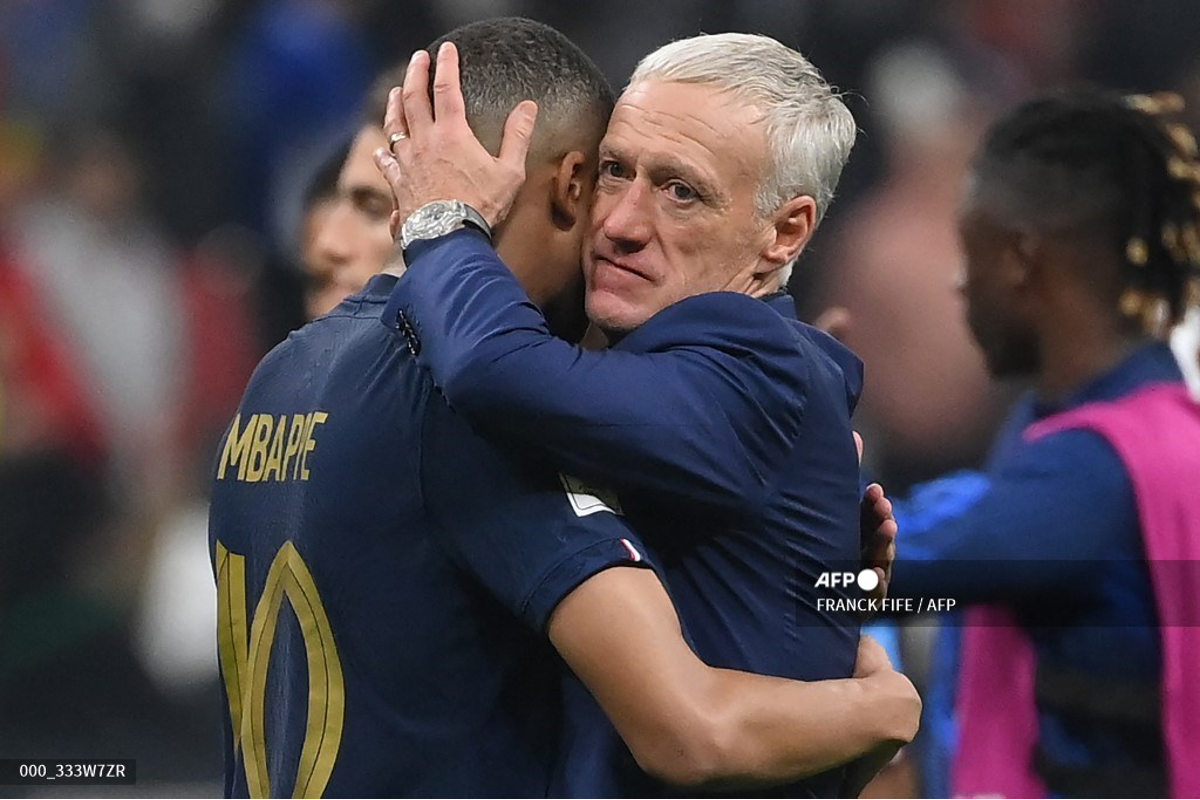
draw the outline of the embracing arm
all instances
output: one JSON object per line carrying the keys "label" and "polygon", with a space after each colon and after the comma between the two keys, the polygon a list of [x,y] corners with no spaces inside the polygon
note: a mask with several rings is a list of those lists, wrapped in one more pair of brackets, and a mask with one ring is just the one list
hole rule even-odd
{"label": "embracing arm", "polygon": [[883,659],[864,659],[861,647],[856,679],[803,683],[706,667],[685,642],[674,606],[654,569],[654,558],[623,518],[604,508],[581,511],[552,472],[532,468],[471,433],[461,418],[440,402],[430,402],[423,422],[421,489],[440,546],[504,606],[549,638],[599,701],[641,765],[666,781],[703,785],[737,781],[782,784],[910,739],[917,723],[920,703],[910,683]]}
{"label": "embracing arm", "polygon": [[555,610],[549,622],[549,637],[570,666],[594,694],[643,769],[666,782],[694,787],[736,789],[772,785],[802,779],[848,762],[882,746],[906,744],[915,735],[921,702],[908,679],[874,659],[870,673],[856,678],[808,683],[707,667],[685,643],[673,605],[653,571],[616,567],[595,575],[575,589]]}
{"label": "embracing arm", "polygon": [[412,247],[410,268],[396,288],[393,300],[418,341],[419,356],[450,404],[484,432],[508,445],[531,449],[569,473],[609,486],[639,488],[719,508],[742,508],[756,501],[797,436],[802,414],[808,366],[791,342],[787,321],[759,300],[727,294],[694,297],[674,305],[627,339],[624,349],[591,352],[554,337],[518,282],[480,234],[462,231]]}

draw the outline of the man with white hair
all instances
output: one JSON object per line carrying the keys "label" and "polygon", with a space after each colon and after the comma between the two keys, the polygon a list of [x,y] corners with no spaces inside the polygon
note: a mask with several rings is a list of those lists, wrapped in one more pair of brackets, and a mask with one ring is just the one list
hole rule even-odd
{"label": "man with white hair", "polygon": [[[826,210],[856,134],[854,118],[803,56],[767,37],[725,33],[675,42],[644,58],[617,104],[599,151],[600,176],[583,254],[587,314],[614,346],[593,354],[552,336],[544,320],[490,246],[490,229],[501,224],[525,177],[514,157],[492,158],[468,128],[457,83],[457,57],[452,46],[440,52],[430,106],[426,61],[413,61],[402,92],[393,92],[385,125],[393,152],[376,154],[397,198],[408,271],[391,296],[400,327],[452,407],[494,439],[589,483],[563,478],[581,508],[607,507],[587,484],[616,488],[626,516],[652,546],[696,653],[715,666],[808,680],[850,676],[858,637],[859,586],[828,586],[822,575],[858,567],[860,476],[850,418],[861,388],[861,362],[832,338],[796,321],[791,299],[783,290],[789,272]],[[562,794],[612,795],[651,791],[593,702],[568,690],[568,736],[562,766]],[[844,791],[845,769],[834,769],[789,790],[822,796]],[[533,109],[522,103],[509,119],[508,133],[529,124]],[[508,134],[499,149],[522,147],[519,138]],[[463,512],[477,526],[483,515]]]}
{"label": "man with white hair", "polygon": [[[806,683],[706,666],[689,646],[657,563],[625,519],[544,464],[530,463],[483,439],[438,396],[389,300],[397,278],[390,270],[276,347],[257,367],[223,443],[214,476],[209,531],[218,596],[218,637],[225,701],[226,792],[233,796],[552,796],[569,791],[551,782],[574,754],[599,764],[582,732],[611,733],[611,727],[584,727],[585,716],[564,717],[560,680],[570,668],[584,681],[567,687],[572,705],[594,692],[641,766],[670,783],[692,788],[755,788],[807,776],[912,739],[920,700],[876,644],[864,638],[853,678]],[[542,308],[571,308],[555,330],[579,330],[579,250],[589,222],[597,147],[613,104],[612,92],[594,64],[560,33],[530,20],[498,19],[465,26],[447,35],[463,52],[463,79],[476,132],[497,145],[511,107],[535,96],[545,117],[527,152],[506,151],[506,163],[529,163],[529,181],[496,243]],[[354,143],[387,142],[380,128],[367,126]]]}

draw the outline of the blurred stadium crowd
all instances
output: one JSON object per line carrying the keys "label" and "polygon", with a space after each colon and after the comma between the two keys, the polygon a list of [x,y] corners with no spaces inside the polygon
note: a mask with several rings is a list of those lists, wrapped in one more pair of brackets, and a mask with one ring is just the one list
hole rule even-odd
{"label": "blurred stadium crowd", "polygon": [[213,590],[205,553],[205,499],[215,445],[258,358],[304,320],[304,275],[298,261],[303,198],[317,171],[354,131],[372,77],[456,24],[486,16],[520,13],[553,24],[579,43],[620,87],[638,57],[673,37],[726,30],[762,31],[800,49],[845,93],[863,132],[823,232],[798,269],[790,287],[807,318],[834,304],[850,312],[843,336],[867,363],[868,386],[857,420],[868,442],[868,462],[891,493],[954,468],[978,465],[1015,388],[992,385],[967,332],[953,284],[960,262],[953,222],[963,168],[985,125],[1001,111],[1037,90],[1086,80],[1126,91],[1176,90],[1186,97],[1193,127],[1200,127],[1200,24],[1188,0],[664,0],[651,4],[626,0],[4,0],[0,5],[0,752],[138,758],[139,792],[216,795],[220,777]]}

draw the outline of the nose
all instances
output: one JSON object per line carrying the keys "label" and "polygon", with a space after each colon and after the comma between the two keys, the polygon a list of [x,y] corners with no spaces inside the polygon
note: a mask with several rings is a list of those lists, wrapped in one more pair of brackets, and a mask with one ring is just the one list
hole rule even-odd
{"label": "nose", "polygon": [[602,221],[601,229],[604,235],[622,252],[635,252],[643,248],[648,242],[652,234],[651,207],[650,188],[640,181],[635,180],[629,182],[621,192],[602,196],[596,202]]}
{"label": "nose", "polygon": [[351,219],[352,211],[344,200],[338,199],[317,232],[313,246],[316,257],[323,263],[333,265],[342,265],[352,260],[355,242],[354,233],[351,229]]}

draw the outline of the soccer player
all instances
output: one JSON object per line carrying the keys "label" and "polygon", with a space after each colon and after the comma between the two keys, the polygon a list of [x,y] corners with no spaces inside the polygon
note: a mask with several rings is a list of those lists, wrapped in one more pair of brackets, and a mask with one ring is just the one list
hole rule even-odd
{"label": "soccer player", "polygon": [[995,377],[1029,376],[1035,388],[1015,409],[996,442],[980,495],[966,515],[953,515],[906,538],[892,588],[902,596],[951,597],[962,603],[998,603],[1007,613],[972,609],[964,637],[959,700],[960,747],[953,772],[955,795],[1187,797],[1200,792],[1200,773],[1193,758],[1200,698],[1189,675],[1200,658],[1195,626],[1200,614],[1200,584],[1191,573],[1200,555],[1200,515],[1195,508],[1195,476],[1200,473],[1200,410],[1190,400],[1164,335],[1200,297],[1200,168],[1193,134],[1169,117],[1179,98],[1132,97],[1082,90],[1026,101],[992,125],[973,163],[958,224],[967,261],[963,288],[969,325]]}
{"label": "soccer player", "polygon": [[[856,134],[852,116],[807,59],[768,37],[729,34],[697,37],[668,45],[644,58],[618,102],[600,147],[600,175],[584,254],[588,314],[615,345],[595,354],[557,338],[487,241],[488,225],[522,226],[520,216],[503,217],[522,176],[503,155],[493,158],[472,135],[466,120],[479,113],[459,95],[454,47],[440,51],[429,104],[429,61],[419,53],[390,105],[386,129],[397,156],[378,155],[406,218],[401,234],[410,267],[393,296],[409,339],[451,406],[506,446],[597,485],[616,488],[627,516],[659,559],[687,632],[701,657],[713,665],[810,680],[850,675],[858,633],[857,619],[822,601],[842,599],[842,592],[817,589],[820,573],[858,564],[859,473],[850,419],[861,385],[861,363],[832,338],[798,322],[783,282],[828,205]],[[599,794],[649,791],[630,769],[604,784],[615,738],[597,723],[581,735],[566,777]],[[832,770],[795,789],[822,795],[840,791],[842,774]],[[538,126],[556,122],[540,112]]]}
{"label": "soccer player", "polygon": [[[867,640],[860,650],[857,677],[810,684],[708,667],[689,648],[653,560],[632,529],[600,501],[561,481],[555,472],[487,444],[446,404],[417,360],[412,334],[389,301],[396,276],[382,273],[337,309],[293,334],[260,363],[231,425],[216,470],[209,527],[218,588],[221,667],[228,706],[226,791],[233,795],[544,796],[550,791],[566,734],[557,650],[599,700],[641,766],[669,782],[695,786],[757,786],[803,777],[912,738],[920,703],[910,685]],[[498,134],[517,99],[534,97],[550,121],[534,139],[526,191],[514,212],[523,224],[508,228],[500,242],[535,299],[547,303],[578,282],[578,250],[594,183],[596,147],[611,108],[612,96],[597,68],[559,33],[527,21],[500,20],[461,29],[452,34],[477,65],[467,80],[495,104],[480,128]],[[480,527],[447,523],[477,519]]]}

